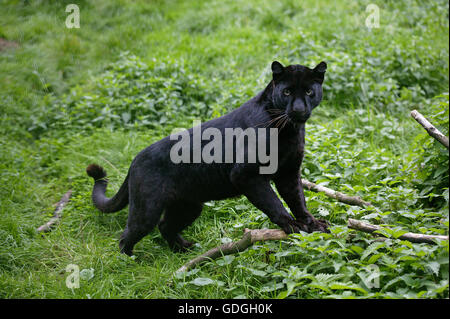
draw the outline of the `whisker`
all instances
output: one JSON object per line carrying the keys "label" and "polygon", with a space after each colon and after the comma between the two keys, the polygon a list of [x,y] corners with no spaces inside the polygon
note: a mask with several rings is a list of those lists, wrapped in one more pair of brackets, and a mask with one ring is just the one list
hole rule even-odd
{"label": "whisker", "polygon": [[285,120],[281,128],[280,127],[280,132],[290,120],[288,116],[286,116]]}
{"label": "whisker", "polygon": [[273,123],[276,120],[283,116],[283,115],[284,114],[280,115],[265,122],[259,124],[256,126],[262,125],[268,123],[267,126],[264,127],[266,127]]}
{"label": "whisker", "polygon": [[281,125],[285,120],[287,116],[286,114],[282,114],[284,115],[276,122],[275,127],[278,128],[281,126]]}
{"label": "whisker", "polygon": [[285,115],[283,114],[273,119],[269,124],[265,126],[266,128],[270,126],[272,124],[276,125],[274,126],[276,127],[279,121],[280,122],[282,120]]}

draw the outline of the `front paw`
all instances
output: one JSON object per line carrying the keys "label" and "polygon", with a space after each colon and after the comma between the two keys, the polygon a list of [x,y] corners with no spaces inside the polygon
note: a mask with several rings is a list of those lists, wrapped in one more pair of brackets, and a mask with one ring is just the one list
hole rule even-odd
{"label": "front paw", "polygon": [[329,229],[328,229],[331,224],[326,220],[322,219],[315,219],[316,224],[316,228],[315,231],[318,231],[326,233],[330,233]]}
{"label": "front paw", "polygon": [[286,234],[297,233],[301,232],[299,231],[304,231],[303,226],[302,224],[301,224],[297,221],[293,219],[288,219],[285,224],[281,227]]}
{"label": "front paw", "polygon": [[319,232],[330,233],[329,228],[328,230],[329,225],[330,225],[328,221],[321,219],[317,219],[313,217],[312,218],[307,221],[307,222],[299,220],[296,221],[302,225],[303,230],[307,232],[310,233],[317,231]]}

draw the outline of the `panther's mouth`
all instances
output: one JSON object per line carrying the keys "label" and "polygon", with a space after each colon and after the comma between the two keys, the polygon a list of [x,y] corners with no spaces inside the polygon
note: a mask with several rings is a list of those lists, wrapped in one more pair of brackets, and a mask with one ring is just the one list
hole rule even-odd
{"label": "panther's mouth", "polygon": [[309,117],[310,117],[310,113],[306,112],[299,112],[293,111],[288,114],[290,120],[295,123],[302,123],[306,122]]}

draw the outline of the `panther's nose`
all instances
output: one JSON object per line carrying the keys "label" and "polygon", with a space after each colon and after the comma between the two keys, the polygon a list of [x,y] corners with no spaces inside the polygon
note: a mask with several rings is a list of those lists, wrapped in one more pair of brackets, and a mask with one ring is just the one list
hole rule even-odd
{"label": "panther's nose", "polygon": [[294,101],[294,102],[292,106],[292,110],[290,111],[301,114],[307,112],[308,108],[307,104],[302,99],[298,98]]}
{"label": "panther's nose", "polygon": [[307,105],[304,101],[300,99],[296,99],[293,104],[290,114],[289,114],[291,118],[295,121],[306,121],[307,117],[308,119],[310,115],[309,109]]}

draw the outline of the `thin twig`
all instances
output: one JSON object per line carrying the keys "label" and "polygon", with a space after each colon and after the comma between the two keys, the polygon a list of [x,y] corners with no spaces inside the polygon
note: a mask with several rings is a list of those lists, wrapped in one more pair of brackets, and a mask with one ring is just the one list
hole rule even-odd
{"label": "thin twig", "polygon": [[55,212],[54,210],[53,216],[48,222],[37,228],[37,232],[49,232],[54,225],[58,223],[61,217],[61,212],[68,202],[72,193],[72,190],[69,190],[69,191],[65,193],[61,199],[56,205]]}

